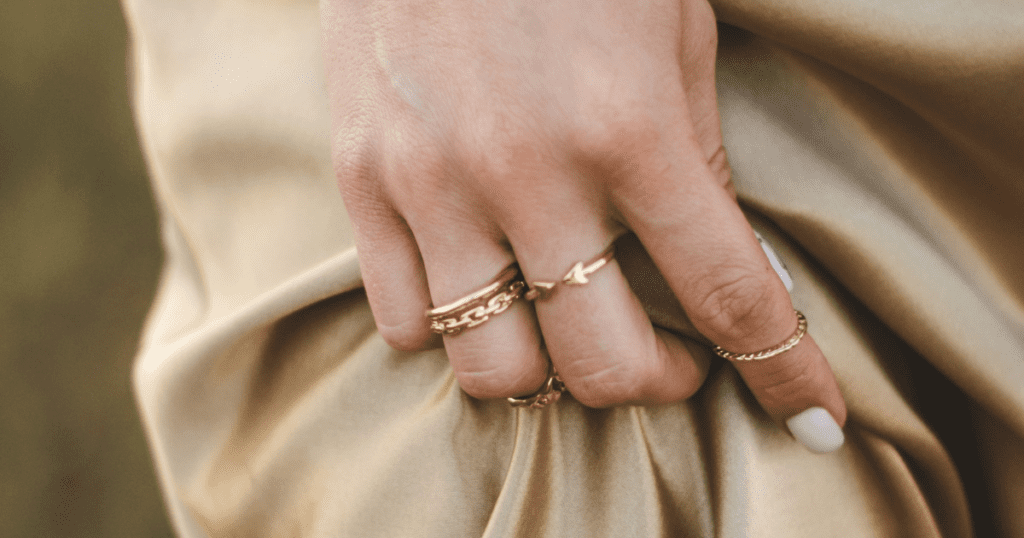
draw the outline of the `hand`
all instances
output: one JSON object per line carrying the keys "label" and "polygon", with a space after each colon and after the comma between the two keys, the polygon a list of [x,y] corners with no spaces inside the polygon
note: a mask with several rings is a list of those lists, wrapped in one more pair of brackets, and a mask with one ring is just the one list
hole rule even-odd
{"label": "hand", "polygon": [[[396,349],[418,349],[432,344],[424,311],[480,289],[512,261],[518,262],[528,282],[558,280],[575,262],[593,258],[623,232],[634,231],[699,332],[729,351],[750,352],[775,346],[791,336],[797,324],[789,295],[771,267],[734,199],[722,143],[714,86],[716,21],[706,0],[361,0],[321,1],[337,178],[354,226],[366,290],[381,335]],[[565,288],[544,301],[516,301],[509,310],[479,326],[443,340],[460,387],[473,397],[496,398],[531,393],[545,381],[549,357],[577,401],[592,407],[675,401],[689,397],[703,382],[709,365],[692,355],[678,337],[653,326],[614,261],[581,287]],[[810,407],[823,407],[842,426],[847,412],[831,370],[812,338],[806,337],[796,348],[772,359],[735,364],[747,384],[770,416],[782,421]]]}

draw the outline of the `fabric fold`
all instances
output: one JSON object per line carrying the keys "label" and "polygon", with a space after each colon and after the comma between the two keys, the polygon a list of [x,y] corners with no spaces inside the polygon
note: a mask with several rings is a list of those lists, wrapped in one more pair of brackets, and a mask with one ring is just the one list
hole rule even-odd
{"label": "fabric fold", "polygon": [[[339,536],[625,537],[1016,536],[1024,532],[1021,455],[1024,451],[1024,199],[1024,87],[1016,83],[1024,69],[1021,7],[996,3],[933,2],[925,12],[914,2],[814,0],[714,1],[721,25],[717,74],[723,131],[742,208],[784,261],[794,281],[793,299],[835,372],[849,408],[846,446],[829,455],[813,455],[764,414],[731,367],[716,360],[705,385],[688,401],[663,406],[587,409],[568,396],[547,410],[514,410],[502,401],[475,401],[460,390],[443,351],[398,352],[378,335],[364,294],[350,226],[333,178],[316,2],[123,0],[134,43],[134,102],[139,129],[162,219],[167,260],[133,373],[138,403],[175,528],[182,537]],[[635,238],[620,239],[619,262],[654,324],[688,338],[692,353],[710,353]]]}

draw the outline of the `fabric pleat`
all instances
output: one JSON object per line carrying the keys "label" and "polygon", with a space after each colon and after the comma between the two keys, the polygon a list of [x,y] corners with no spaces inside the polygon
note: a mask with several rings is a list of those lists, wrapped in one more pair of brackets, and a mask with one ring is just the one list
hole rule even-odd
{"label": "fabric pleat", "polygon": [[[706,384],[689,400],[670,405],[589,410],[568,396],[544,411],[513,409],[503,402],[474,400],[460,391],[443,351],[398,352],[378,335],[364,294],[350,224],[336,188],[330,160],[328,112],[316,2],[123,0],[133,39],[134,107],[162,219],[166,264],[133,372],[138,402],[174,527],[182,537],[656,537],[1024,537],[1024,151],[1024,6],[1001,2],[854,0],[714,0],[721,28],[717,77],[723,132],[740,201],[752,224],[773,245],[794,278],[793,298],[835,372],[850,411],[844,448],[827,455],[810,454],[761,410],[730,365],[715,360]],[[619,241],[619,263],[655,325],[686,336],[693,354],[710,354],[635,238],[627,235]]]}

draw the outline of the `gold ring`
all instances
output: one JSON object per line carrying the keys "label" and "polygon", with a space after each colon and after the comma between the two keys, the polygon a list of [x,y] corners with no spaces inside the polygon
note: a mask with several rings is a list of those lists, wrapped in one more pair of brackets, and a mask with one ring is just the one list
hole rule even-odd
{"label": "gold ring", "polygon": [[565,385],[553,367],[549,365],[549,375],[545,382],[540,389],[531,395],[519,398],[513,397],[506,398],[512,407],[525,407],[539,409],[558,401],[565,390]]}
{"label": "gold ring", "polygon": [[615,257],[615,247],[614,242],[600,254],[587,262],[577,262],[559,282],[534,281],[529,284],[529,289],[523,297],[527,300],[545,299],[550,296],[558,284],[581,286],[589,283],[589,276],[608,264]]}
{"label": "gold ring", "polygon": [[427,311],[426,315],[430,322],[430,331],[437,334],[454,335],[483,323],[508,309],[514,301],[522,296],[525,284],[521,277],[518,265],[514,263],[507,267],[489,284],[483,288],[454,302]]}
{"label": "gold ring", "polygon": [[728,351],[717,345],[713,348],[714,353],[723,358],[734,361],[741,361],[764,360],[781,354],[791,349],[797,345],[807,332],[808,324],[806,317],[799,310],[794,310],[798,320],[798,326],[794,333],[783,343],[771,348],[756,352],[741,354]]}

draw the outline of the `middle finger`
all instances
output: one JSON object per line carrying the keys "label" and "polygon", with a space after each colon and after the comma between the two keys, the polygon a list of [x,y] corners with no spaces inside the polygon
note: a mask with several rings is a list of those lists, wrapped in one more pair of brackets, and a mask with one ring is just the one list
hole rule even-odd
{"label": "middle finger", "polygon": [[[549,356],[568,389],[578,401],[593,408],[632,403],[659,403],[675,401],[688,397],[700,387],[709,367],[703,359],[695,360],[679,338],[665,331],[655,330],[614,259],[589,274],[580,274],[578,262],[588,265],[611,244],[615,237],[613,227],[605,225],[595,210],[586,217],[575,219],[576,227],[566,227],[564,222],[554,223],[535,222],[534,230],[558,230],[555,234],[540,232],[525,237],[521,234],[510,238],[528,284],[537,289],[543,289],[538,283],[557,283],[551,290],[535,300],[535,309]],[[568,283],[563,280],[575,268],[576,283]],[[587,207],[582,201],[574,207]]]}

